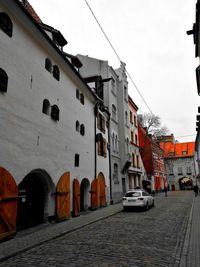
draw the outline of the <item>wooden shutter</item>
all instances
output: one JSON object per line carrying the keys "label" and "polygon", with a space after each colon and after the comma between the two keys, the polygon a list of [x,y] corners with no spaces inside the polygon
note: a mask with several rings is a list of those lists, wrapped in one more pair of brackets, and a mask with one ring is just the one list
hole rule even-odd
{"label": "wooden shutter", "polygon": [[0,167],[0,241],[9,237],[12,237],[16,232],[16,227],[17,209],[18,193],[18,189],[14,179],[10,173],[5,169],[2,167]]}
{"label": "wooden shutter", "polygon": [[74,179],[73,184],[73,215],[75,216],[79,216],[80,212],[80,185],[78,180],[76,179]]}
{"label": "wooden shutter", "polygon": [[70,174],[69,172],[65,172],[61,177],[57,185],[56,194],[56,208],[57,220],[61,220],[68,219],[70,216]]}

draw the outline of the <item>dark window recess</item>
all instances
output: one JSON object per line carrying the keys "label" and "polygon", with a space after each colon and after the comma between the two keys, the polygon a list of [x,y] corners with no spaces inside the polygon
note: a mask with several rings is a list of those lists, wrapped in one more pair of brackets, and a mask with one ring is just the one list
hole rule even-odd
{"label": "dark window recess", "polygon": [[98,155],[101,156],[105,157],[106,159],[107,155],[107,144],[106,140],[101,136],[103,135],[97,135],[96,137],[98,141],[97,140],[98,150]]}
{"label": "dark window recess", "polygon": [[80,130],[80,125],[79,121],[76,121],[76,131],[79,132]]}
{"label": "dark window recess", "polygon": [[46,58],[45,61],[45,69],[49,72],[51,73],[52,71],[52,64],[50,59],[48,58]]}
{"label": "dark window recess", "polygon": [[80,97],[80,101],[84,106],[85,98],[84,100],[84,96],[81,92]]}
{"label": "dark window recess", "polygon": [[57,65],[54,65],[53,68],[53,77],[57,80],[59,81],[60,79],[60,71]]}
{"label": "dark window recess", "polygon": [[79,167],[79,154],[75,154],[75,167]]}
{"label": "dark window recess", "polygon": [[51,118],[56,121],[59,121],[59,113],[60,111],[57,105],[53,105],[51,109]]}
{"label": "dark window recess", "polygon": [[80,98],[80,94],[78,89],[76,89],[76,98],[79,99]]}
{"label": "dark window recess", "polygon": [[48,99],[44,99],[43,101],[43,105],[42,112],[47,115],[51,114],[50,113],[50,103]]}
{"label": "dark window recess", "polygon": [[81,124],[80,129],[80,133],[83,137],[85,134],[85,126],[82,124]]}
{"label": "dark window recess", "polygon": [[199,96],[200,94],[200,67],[199,65],[196,69],[196,76],[197,90]]}
{"label": "dark window recess", "polygon": [[97,128],[103,132],[104,134],[105,132],[105,127],[106,123],[105,118],[102,114],[98,112],[97,117]]}
{"label": "dark window recess", "polygon": [[7,74],[6,73],[3,69],[0,68],[0,91],[3,92],[7,92],[8,78]]}
{"label": "dark window recess", "polygon": [[97,77],[99,78],[96,80],[95,86],[96,90],[96,94],[99,95],[97,96],[103,100],[103,95],[104,85],[102,80],[101,77]]}
{"label": "dark window recess", "polygon": [[9,37],[12,37],[13,27],[13,26],[12,22],[10,18],[6,13],[2,12],[0,14],[0,29],[6,33]]}

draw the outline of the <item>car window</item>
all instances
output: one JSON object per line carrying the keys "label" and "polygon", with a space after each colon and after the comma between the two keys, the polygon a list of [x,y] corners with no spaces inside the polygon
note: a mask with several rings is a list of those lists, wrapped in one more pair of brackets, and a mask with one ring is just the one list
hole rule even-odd
{"label": "car window", "polygon": [[150,195],[146,192],[143,192],[142,195],[144,196],[148,196]]}
{"label": "car window", "polygon": [[141,195],[141,193],[139,192],[127,192],[125,195],[125,197],[140,197]]}

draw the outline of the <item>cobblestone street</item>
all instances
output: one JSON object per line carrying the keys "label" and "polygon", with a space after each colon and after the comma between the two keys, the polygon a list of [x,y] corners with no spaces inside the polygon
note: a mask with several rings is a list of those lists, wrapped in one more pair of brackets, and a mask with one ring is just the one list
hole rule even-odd
{"label": "cobblestone street", "polygon": [[0,263],[1,267],[17,266],[24,267],[43,267],[48,266],[52,267],[77,266],[146,266],[150,267],[163,266],[176,266],[175,262],[179,260],[186,230],[194,193],[190,191],[183,191],[181,192],[169,192],[168,197],[163,194],[158,194],[155,198],[155,207],[147,211],[131,211],[118,213],[108,218],[92,224],[58,238],[52,240],[9,259]]}

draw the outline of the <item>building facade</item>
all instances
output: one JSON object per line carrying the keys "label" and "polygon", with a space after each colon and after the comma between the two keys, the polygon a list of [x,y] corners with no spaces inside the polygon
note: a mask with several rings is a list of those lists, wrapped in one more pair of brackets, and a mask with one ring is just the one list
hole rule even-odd
{"label": "building facade", "polygon": [[163,151],[152,137],[152,136],[147,133],[146,129],[142,127],[139,122],[138,127],[140,152],[144,165],[147,175],[148,180],[151,184],[151,191],[157,192],[164,189],[164,188],[167,184],[167,178],[165,166],[164,161],[164,151]]}
{"label": "building facade", "polygon": [[140,153],[139,145],[138,128],[137,113],[138,109],[137,105],[133,102],[132,98],[129,95],[129,108],[130,128],[130,145],[131,163],[130,167],[128,169],[128,173],[129,189],[135,188],[137,187],[144,188],[149,191],[150,185],[150,184],[147,179],[146,173]]}
{"label": "building facade", "polygon": [[[199,62],[200,54],[200,1],[198,0],[197,0],[196,5],[196,7],[195,12],[196,10],[195,18],[195,22],[193,25],[193,26],[192,30],[187,31],[188,36],[189,35],[193,35],[193,39],[195,47],[195,57],[197,57]],[[200,105],[197,109],[196,124],[196,131],[197,133],[195,143],[195,164],[196,176],[197,180],[196,181],[200,187]],[[198,97],[200,94],[200,66],[199,64],[196,68],[196,77],[197,91]]]}
{"label": "building facade", "polygon": [[164,151],[164,156],[167,174],[167,181],[168,185],[171,190],[175,190],[192,189],[194,184],[196,184],[196,180],[195,159],[194,154],[195,142],[191,142],[179,143],[175,142],[174,139],[173,135],[169,136],[167,136],[165,140],[164,136],[162,141],[160,141],[160,146]]}
{"label": "building facade", "polygon": [[81,75],[96,92],[99,98],[102,99],[104,107],[107,108],[110,114],[110,138],[111,172],[112,199],[114,203],[121,201],[123,194],[126,192],[128,184],[128,177],[127,170],[131,163],[131,160],[129,146],[130,142],[129,135],[130,128],[129,123],[128,92],[128,86],[126,72],[124,63],[121,63],[120,68],[115,70],[109,66],[107,61],[105,61],[81,55],[77,55],[77,56],[84,66],[80,70]]}
{"label": "building facade", "polygon": [[1,206],[0,240],[15,233],[17,229],[28,227],[47,221],[68,219],[72,213],[76,216],[82,211],[89,208],[96,208],[107,205],[110,201],[109,158],[108,154],[109,124],[109,114],[106,110],[102,110],[96,95],[83,79],[77,70],[80,66],[76,58],[70,57],[74,64],[69,61],[62,48],[68,43],[59,31],[43,23],[27,1],[8,0],[8,1],[0,0],[0,115],[1,131],[0,146],[1,151],[0,158],[0,192]]}

